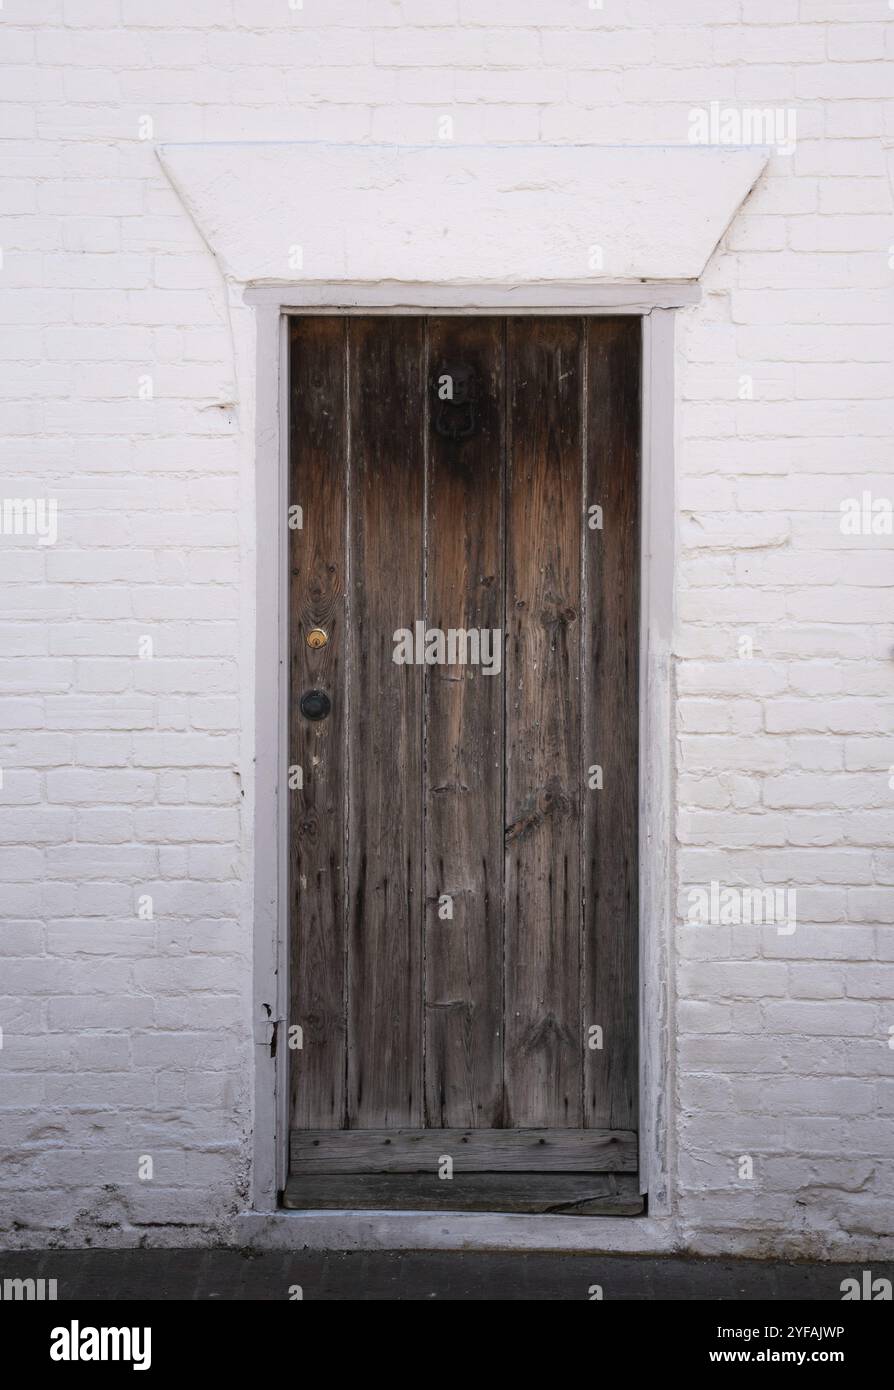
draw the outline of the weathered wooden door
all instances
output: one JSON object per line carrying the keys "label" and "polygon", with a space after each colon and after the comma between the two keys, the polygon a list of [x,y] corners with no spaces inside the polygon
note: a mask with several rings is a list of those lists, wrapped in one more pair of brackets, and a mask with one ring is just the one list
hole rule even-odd
{"label": "weathered wooden door", "polygon": [[284,1199],[288,1206],[600,1212],[641,1211],[637,1176],[637,901],[638,546],[641,327],[636,318],[329,316],[290,320],[290,1041],[291,1175]]}

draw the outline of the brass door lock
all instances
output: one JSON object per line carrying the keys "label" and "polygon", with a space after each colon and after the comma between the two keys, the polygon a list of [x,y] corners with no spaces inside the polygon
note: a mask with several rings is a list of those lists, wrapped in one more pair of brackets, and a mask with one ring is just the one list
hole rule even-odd
{"label": "brass door lock", "polygon": [[306,639],[307,645],[312,649],[316,650],[325,646],[329,641],[328,635],[322,628],[316,627],[308,632]]}

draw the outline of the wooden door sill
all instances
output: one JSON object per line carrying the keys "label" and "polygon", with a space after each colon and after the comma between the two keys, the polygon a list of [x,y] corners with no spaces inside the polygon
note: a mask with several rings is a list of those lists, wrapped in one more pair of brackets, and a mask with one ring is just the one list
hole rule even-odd
{"label": "wooden door sill", "polygon": [[476,1129],[392,1129],[292,1130],[290,1137],[290,1171],[307,1176],[326,1176],[375,1173],[437,1174],[443,1155],[452,1155],[457,1171],[488,1173],[571,1174],[637,1173],[638,1167],[637,1135],[633,1130],[583,1129]]}
{"label": "wooden door sill", "polygon": [[351,1210],[465,1212],[567,1215],[572,1216],[636,1216],[644,1213],[644,1198],[640,1193],[637,1175],[625,1173],[546,1173],[501,1172],[497,1173],[459,1173],[447,1181],[431,1173],[301,1174],[290,1175],[281,1202],[286,1210]]}

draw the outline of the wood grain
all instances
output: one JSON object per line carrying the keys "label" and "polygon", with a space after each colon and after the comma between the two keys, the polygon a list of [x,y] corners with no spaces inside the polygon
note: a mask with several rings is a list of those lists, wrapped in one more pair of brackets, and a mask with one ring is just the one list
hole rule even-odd
{"label": "wood grain", "polygon": [[[290,1083],[292,1123],[303,1127],[339,1127],[345,1116],[344,954],[345,950],[343,829],[345,806],[344,715],[346,448],[345,322],[332,316],[297,318],[290,323],[290,504],[303,507],[303,528],[289,530],[290,590],[289,764],[301,767],[304,788],[288,791],[291,924],[291,1004],[288,1022],[303,1028],[303,1048],[291,1053]],[[302,690],[325,689],[333,704],[330,718],[314,723],[302,717],[297,706]],[[320,650],[311,650],[306,643],[306,633],[315,626],[323,627],[330,639]]]}
{"label": "wood grain", "polygon": [[[425,929],[426,1041],[426,1123],[435,1126],[497,1126],[502,1120],[502,875],[503,675],[484,675],[480,665],[430,666],[425,671],[426,768],[425,773],[426,908]],[[442,629],[503,629],[503,320],[453,317],[429,320],[427,366],[429,413],[437,407],[437,380],[453,365],[472,366],[479,381],[477,432],[469,439],[451,440],[428,428],[426,611],[428,625]],[[438,915],[441,896],[449,895],[453,920]]]}
{"label": "wood grain", "polygon": [[583,323],[582,319],[509,319],[507,361],[509,436],[507,454],[507,600],[505,906],[505,1124],[578,1127],[581,1117],[582,1043],[580,1009],[580,696],[579,679]]}
{"label": "wood grain", "polygon": [[603,528],[586,532],[584,551],[583,696],[584,763],[603,767],[602,790],[584,790],[584,863],[583,968],[585,1024],[601,1027],[603,1047],[585,1051],[584,1125],[636,1128],[638,1105],[638,797],[639,515],[641,332],[637,319],[598,319],[589,323],[586,500],[603,508]]}
{"label": "wood grain", "polygon": [[394,663],[394,631],[412,627],[422,612],[424,470],[422,392],[423,320],[407,317],[366,317],[349,319],[350,432],[348,746],[350,753],[348,824],[348,1048],[347,1125],[353,1129],[423,1123],[422,936],[422,667]]}
{"label": "wood grain", "polygon": [[[410,1203],[417,1175],[448,1152],[464,1177],[468,1210],[584,1210],[642,1208],[637,1193],[602,1190],[591,1173],[633,1173],[637,1163],[637,782],[641,329],[637,319],[338,316],[297,317],[290,326],[290,499],[304,508],[304,528],[290,533],[290,656],[289,763],[303,767],[304,787],[290,793],[291,1022],[304,1028],[304,1048],[290,1055],[291,1153],[301,1175],[301,1205],[321,1204],[367,1168],[382,1206]],[[393,634],[419,619],[431,627],[504,630],[503,674],[488,677],[479,666],[397,665]],[[465,440],[444,439],[431,428],[435,378],[452,364],[474,366],[480,381],[478,430]],[[333,709],[319,724],[300,717],[297,698],[309,687],[327,690]],[[450,1210],[452,1183],[430,1180],[415,1194],[423,1210]],[[591,1185],[549,1193],[519,1183],[528,1170]],[[330,637],[316,652],[304,640],[315,625]],[[603,507],[602,530],[586,527],[589,505]],[[587,1048],[587,1028],[602,1028],[602,1049]],[[589,790],[587,773],[600,765],[603,789]],[[442,895],[452,898],[453,920],[438,915]],[[484,1180],[509,1184],[502,1198]]]}
{"label": "wood grain", "polygon": [[561,1172],[636,1171],[637,1159],[636,1135],[631,1131],[552,1129],[428,1129],[344,1131],[294,1131],[291,1136],[291,1158],[293,1168],[307,1173],[436,1171],[443,1155],[451,1157],[455,1171],[546,1171]]}
{"label": "wood grain", "polygon": [[291,1175],[283,1197],[284,1208],[295,1210],[355,1210],[524,1213],[563,1216],[636,1216],[645,1208],[636,1177],[627,1174],[579,1175],[493,1173],[460,1175],[449,1181],[430,1175],[386,1175],[378,1174],[323,1176]]}

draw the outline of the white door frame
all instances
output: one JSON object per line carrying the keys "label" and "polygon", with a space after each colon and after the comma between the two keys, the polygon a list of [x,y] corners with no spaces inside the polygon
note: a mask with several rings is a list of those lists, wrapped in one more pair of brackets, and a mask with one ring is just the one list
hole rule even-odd
{"label": "white door frame", "polygon": [[[700,301],[697,283],[518,286],[346,284],[247,286],[243,301],[254,310],[256,333],[256,574],[253,985],[255,1061],[254,1076],[252,1203],[242,1222],[245,1236],[268,1243],[291,1244],[300,1225],[302,1243],[324,1246],[487,1245],[576,1248],[612,1245],[610,1227],[618,1230],[618,1248],[652,1249],[663,1243],[671,1207],[668,1098],[672,1095],[670,1027],[673,1005],[671,971],[673,843],[671,649],[675,576],[674,443],[675,437],[674,310]],[[640,948],[639,960],[640,1058],[640,1170],[642,1191],[648,1192],[648,1216],[623,1218],[394,1213],[287,1212],[276,1209],[288,1173],[288,923],[287,856],[288,500],[287,319],[299,313],[635,314],[643,319],[639,822]]]}

